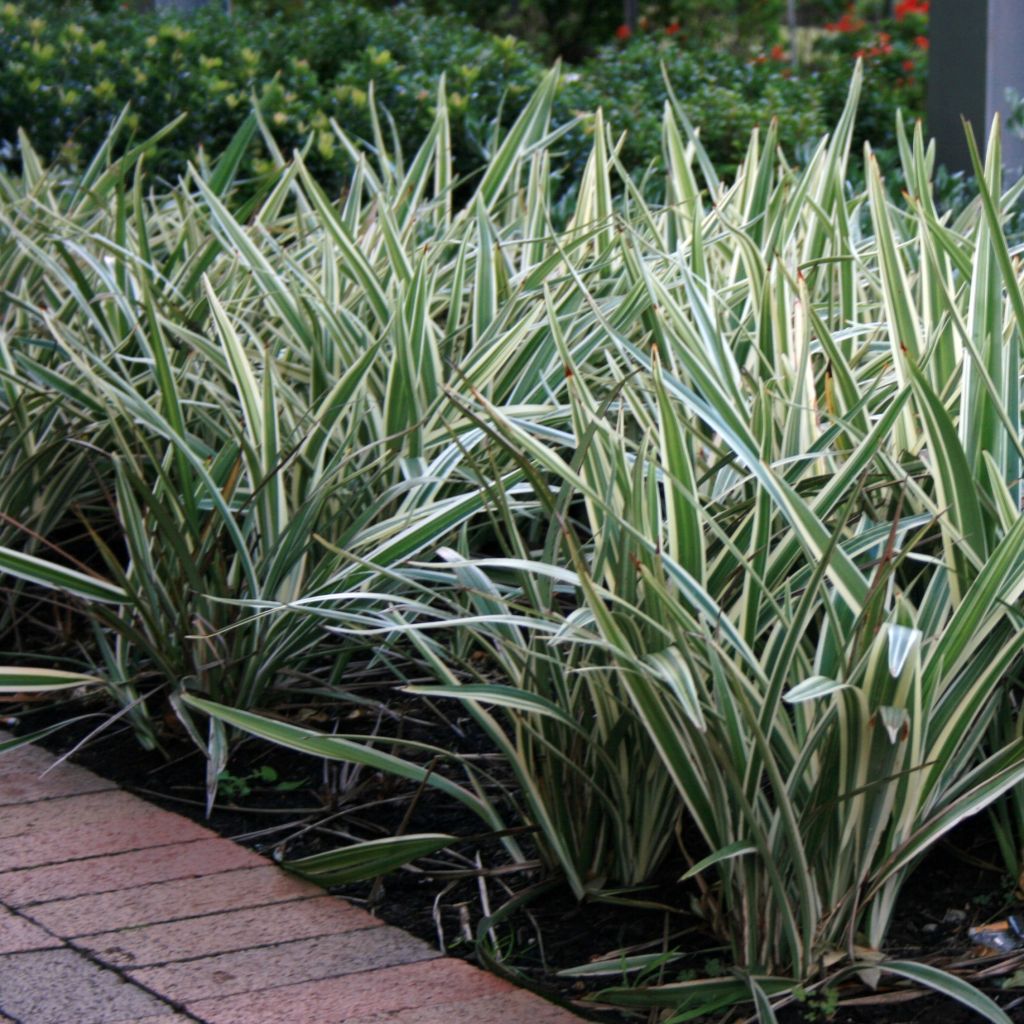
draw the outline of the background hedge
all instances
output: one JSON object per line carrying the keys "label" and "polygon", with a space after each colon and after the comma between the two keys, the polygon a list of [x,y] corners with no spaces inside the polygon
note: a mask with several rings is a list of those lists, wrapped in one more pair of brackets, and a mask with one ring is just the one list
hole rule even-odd
{"label": "background hedge", "polygon": [[[189,116],[158,153],[155,170],[174,178],[199,147],[217,153],[226,143],[256,100],[284,154],[309,142],[309,163],[326,184],[339,187],[348,166],[329,124],[332,117],[351,134],[372,142],[369,84],[406,153],[418,145],[432,122],[439,75],[446,73],[456,171],[470,175],[487,159],[496,126],[510,123],[546,67],[542,55],[523,40],[482,31],[457,12],[433,14],[405,5],[373,10],[341,0],[281,9],[270,13],[203,11],[183,24],[119,7],[104,11],[82,4],[49,5],[4,3],[0,13],[0,159],[17,163],[17,129],[23,126],[42,155],[75,166],[99,145],[115,116],[130,103],[129,126],[137,135],[150,135],[183,111]],[[633,168],[657,157],[660,121],[666,94],[661,64],[715,162],[727,172],[737,162],[751,127],[778,118],[780,143],[793,160],[837,117],[855,56],[863,53],[875,26],[862,22],[857,32],[824,32],[822,53],[795,73],[782,46],[758,50],[756,31],[732,47],[709,49],[702,35],[674,20],[610,38],[582,63],[568,68],[554,107],[555,123],[567,123],[579,112],[603,107],[608,121],[619,131],[629,129],[620,155]],[[879,51],[869,63],[862,131],[884,149],[891,135],[894,105],[902,99],[913,115],[921,97],[893,75],[893,55]],[[576,176],[589,148],[588,122],[570,132],[559,146],[563,164],[555,172]],[[252,174],[266,169],[268,153],[255,146],[248,160]]]}

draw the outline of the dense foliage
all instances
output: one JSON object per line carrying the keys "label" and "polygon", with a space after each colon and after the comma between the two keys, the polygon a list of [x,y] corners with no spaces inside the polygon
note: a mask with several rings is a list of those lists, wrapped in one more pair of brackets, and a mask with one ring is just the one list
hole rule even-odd
{"label": "dense foliage", "polygon": [[[560,883],[579,900],[646,899],[667,863],[675,880],[663,899],[731,957],[723,978],[674,978],[663,957],[612,952],[603,971],[661,970],[659,983],[612,986],[606,1002],[694,1015],[745,1001],[768,1024],[778,1006],[846,979],[891,975],[927,984],[1002,1024],[1009,1019],[994,1001],[951,975],[886,956],[885,943],[904,881],[953,827],[985,810],[1010,876],[1021,873],[1024,761],[1018,675],[1024,649],[1024,448],[1020,442],[1024,279],[1006,231],[1019,231],[1021,183],[1005,187],[993,137],[972,198],[954,181],[938,209],[933,152],[892,113],[921,107],[929,3],[819,5],[820,25],[791,42],[778,32],[781,5],[667,0],[630,28],[592,18],[581,64],[547,72],[530,44],[470,27],[465,15],[557,47],[576,10],[540,3],[419,8],[247,0],[248,19],[208,11],[184,25],[108,5],[0,6],[0,292],[0,565],[6,585],[0,693],[101,692],[148,748],[185,736],[205,755],[210,802],[242,733],[376,771],[458,803],[486,829],[482,854],[519,893]],[[472,717],[486,756],[392,732],[330,736],[309,727],[308,706],[365,702],[355,684],[409,679],[418,698]],[[451,856],[457,837],[430,832],[324,849],[288,866],[325,883],[372,875],[421,856]],[[496,957],[500,913],[479,929],[480,955]]]}
{"label": "dense foliage", "polygon": [[[306,146],[306,162],[330,189],[342,185],[349,165],[331,123],[335,120],[349,134],[374,143],[371,104],[386,111],[383,131],[390,147],[394,134],[407,150],[419,145],[434,121],[437,76],[445,72],[455,171],[461,177],[477,172],[493,149],[494,130],[508,126],[540,79],[544,66],[526,43],[475,29],[457,15],[429,17],[413,6],[374,10],[339,0],[249,19],[209,9],[181,24],[120,9],[104,12],[73,5],[39,14],[28,4],[4,3],[0,10],[0,156],[16,165],[18,127],[30,129],[37,150],[48,160],[61,160],[74,168],[99,145],[117,114],[129,104],[127,128],[146,138],[183,112],[187,117],[150,157],[155,173],[175,178],[201,146],[208,154],[220,152],[256,102],[273,143],[256,141],[247,157],[247,172],[258,175],[271,170],[275,145],[285,157]],[[570,125],[577,113],[603,108],[609,121],[627,129],[620,156],[631,168],[661,161],[658,144],[662,111],[667,95],[662,64],[688,118],[700,128],[708,153],[724,169],[735,167],[752,127],[778,119],[778,140],[793,160],[805,159],[814,140],[839,115],[856,49],[864,50],[871,85],[862,134],[883,150],[892,143],[893,110],[902,103],[911,115],[919,110],[920,88],[920,46],[914,50],[916,75],[893,76],[893,61],[905,62],[905,30],[892,54],[868,54],[868,28],[821,35],[828,46],[822,56],[794,71],[783,48],[708,51],[704,37],[679,21],[650,21],[626,40],[609,33],[593,55],[564,78],[554,102],[555,123]],[[552,172],[576,181],[590,147],[591,118],[571,127],[553,154]]]}
{"label": "dense foliage", "polygon": [[[184,112],[188,118],[154,155],[157,173],[178,175],[200,145],[213,154],[222,150],[255,103],[284,153],[310,142],[309,161],[328,182],[348,164],[328,120],[333,117],[351,134],[371,139],[370,82],[379,103],[388,109],[400,137],[411,145],[424,137],[433,119],[438,75],[447,68],[456,162],[463,171],[480,165],[491,129],[488,122],[507,93],[512,105],[538,81],[541,67],[512,39],[499,40],[456,20],[427,18],[413,9],[383,15],[346,3],[324,4],[298,22],[280,18],[235,20],[216,10],[203,11],[184,24],[121,10],[102,15],[83,8],[62,18],[30,17],[13,3],[0,8],[4,32],[0,37],[0,138],[6,141],[8,159],[17,158],[12,146],[27,109],[34,113],[29,127],[41,153],[75,165],[104,138],[114,117],[129,104],[127,127],[146,137]],[[257,174],[269,169],[270,152],[256,147],[249,157],[249,168]]]}
{"label": "dense foliage", "polygon": [[[998,140],[991,140],[977,201],[941,219],[931,197],[932,158],[920,132],[899,138],[904,194],[886,187],[872,153],[864,153],[864,190],[849,186],[858,78],[837,128],[796,168],[779,156],[774,128],[752,134],[736,172],[722,176],[678,107],[665,110],[659,142],[666,166],[644,189],[614,155],[616,127],[595,113],[589,153],[565,227],[553,228],[551,166],[560,148],[557,71],[546,75],[463,198],[454,204],[450,108],[441,102],[421,150],[359,157],[355,139],[335,136],[356,162],[344,200],[333,203],[298,156],[249,189],[235,187],[253,121],[219,155],[171,188],[155,188],[138,151],[118,162],[112,140],[78,179],[49,171],[25,143],[22,177],[0,176],[0,508],[0,564],[10,587],[0,626],[12,641],[0,690],[103,689],[151,746],[175,725],[206,753],[211,800],[239,732],[373,769],[460,802],[496,840],[483,848],[503,879],[562,881],[579,899],[619,899],[673,861],[671,901],[730,952],[729,975],[608,990],[607,1001],[701,1012],[752,999],[762,1022],[804,982],[807,991],[863,974],[920,980],[1004,1024],[1007,1014],[954,976],[886,956],[883,947],[902,884],[929,848],[1024,782],[1016,674],[1024,650],[1021,402],[1024,281],[1002,229],[1024,186],[1002,187]],[[464,708],[492,749],[488,759],[377,729],[373,736],[319,733],[303,716],[312,701],[351,702],[364,678],[415,679],[420,697]],[[456,839],[432,833],[322,851],[291,866],[326,882],[442,850]],[[1017,804],[1001,804],[999,841],[1015,869],[1022,831]],[[494,956],[492,919],[479,941]]]}
{"label": "dense foliage", "polygon": [[[617,32],[638,27],[625,25],[623,3],[566,3],[555,0],[528,0],[511,4],[506,0],[425,0],[424,8],[433,13],[456,11],[464,14],[478,26],[499,33],[510,32],[529,41],[549,59],[559,56],[575,61],[589,56]],[[639,24],[676,25],[694,47],[730,48],[743,56],[752,44],[770,45],[776,41],[784,13],[785,0],[662,0],[636,5]]]}

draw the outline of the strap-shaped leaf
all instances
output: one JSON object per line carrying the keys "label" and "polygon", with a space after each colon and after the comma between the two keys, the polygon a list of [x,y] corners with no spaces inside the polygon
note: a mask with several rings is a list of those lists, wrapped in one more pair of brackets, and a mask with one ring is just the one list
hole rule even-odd
{"label": "strap-shaped leaf", "polygon": [[43,668],[12,666],[0,666],[0,693],[19,693],[42,692],[78,688],[83,686],[102,685],[105,681],[97,676],[81,673]]}
{"label": "strap-shaped leaf", "polygon": [[286,869],[324,886],[342,885],[384,875],[420,857],[427,856],[458,842],[457,837],[445,834],[424,833],[367,841],[293,860],[286,860],[281,863]]}
{"label": "strap-shaped leaf", "polygon": [[5,547],[0,547],[0,573],[7,573],[47,588],[63,591],[90,601],[117,604],[130,603],[130,597],[122,588],[105,580],[65,567],[44,559]]}

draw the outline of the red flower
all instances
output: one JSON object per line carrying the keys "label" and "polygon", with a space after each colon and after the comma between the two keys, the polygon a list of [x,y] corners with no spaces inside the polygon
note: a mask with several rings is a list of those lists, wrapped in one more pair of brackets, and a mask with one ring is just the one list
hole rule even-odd
{"label": "red flower", "polygon": [[625,24],[622,24],[616,29],[615,34],[616,38],[623,41],[627,40],[632,36],[632,31],[629,26]]}
{"label": "red flower", "polygon": [[913,71],[915,67],[914,61],[910,59],[905,59],[902,63],[903,70],[909,73]]}
{"label": "red flower", "polygon": [[779,44],[775,44],[770,51],[771,58],[776,61],[782,61],[786,59],[786,53],[783,47]]}
{"label": "red flower", "polygon": [[677,21],[673,21],[666,26],[665,31],[667,35],[672,35],[677,34],[680,30],[680,25]]}
{"label": "red flower", "polygon": [[826,30],[843,33],[851,33],[857,31],[864,26],[864,21],[855,16],[852,4],[843,14],[837,22],[829,23],[824,26]]}
{"label": "red flower", "polygon": [[921,49],[927,51],[929,48],[929,40],[927,36],[919,35],[914,40],[915,44]]}
{"label": "red flower", "polygon": [[895,8],[895,16],[897,21],[902,21],[909,15],[928,15],[930,8],[930,4],[929,0],[899,0]]}

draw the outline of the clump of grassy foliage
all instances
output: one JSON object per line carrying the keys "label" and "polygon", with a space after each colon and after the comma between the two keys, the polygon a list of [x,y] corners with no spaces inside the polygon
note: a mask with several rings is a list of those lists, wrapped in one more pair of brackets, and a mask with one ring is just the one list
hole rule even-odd
{"label": "clump of grassy foliage", "polygon": [[[938,839],[1024,782],[1024,755],[1010,682],[1024,646],[1024,533],[1020,396],[1024,289],[1001,225],[1023,186],[1002,187],[998,135],[991,137],[977,200],[954,216],[939,216],[932,197],[933,154],[918,131],[899,134],[906,195],[894,201],[868,149],[863,191],[847,187],[859,78],[837,127],[797,170],[779,153],[775,128],[753,133],[735,176],[722,178],[677,103],[663,109],[661,199],[652,203],[619,158],[616,137],[599,112],[569,221],[554,228],[550,169],[564,130],[551,124],[558,72],[550,72],[457,207],[444,92],[427,141],[410,159],[380,144],[372,162],[340,128],[335,133],[352,162],[352,189],[331,203],[300,156],[283,157],[255,194],[232,189],[251,121],[221,157],[169,190],[148,190],[143,148],[115,160],[108,146],[80,179],[62,183],[23,143],[24,177],[0,179],[0,331],[3,542],[0,566],[14,578],[4,624],[10,636],[31,626],[75,664],[11,658],[4,689],[98,682],[126,707],[144,740],[156,743],[165,698],[210,758],[211,793],[235,729],[321,756],[362,763],[444,791],[495,828],[527,823],[544,867],[589,900],[644,882],[672,855],[683,860],[707,926],[729,947],[735,972],[724,978],[607,990],[607,1001],[705,1011],[749,999],[766,1022],[779,1002],[853,974],[893,975],[929,985],[1003,1023],[1003,1010],[955,977],[881,953],[902,881]],[[356,674],[403,663],[432,678],[419,692],[467,708],[504,758],[518,792],[494,801],[473,760],[392,739],[323,734],[258,712],[308,683],[340,700]],[[328,881],[439,849],[452,838],[431,833],[331,851],[293,866]],[[66,635],[44,596],[55,593],[91,631]],[[525,865],[528,854],[506,833],[503,858]]]}

